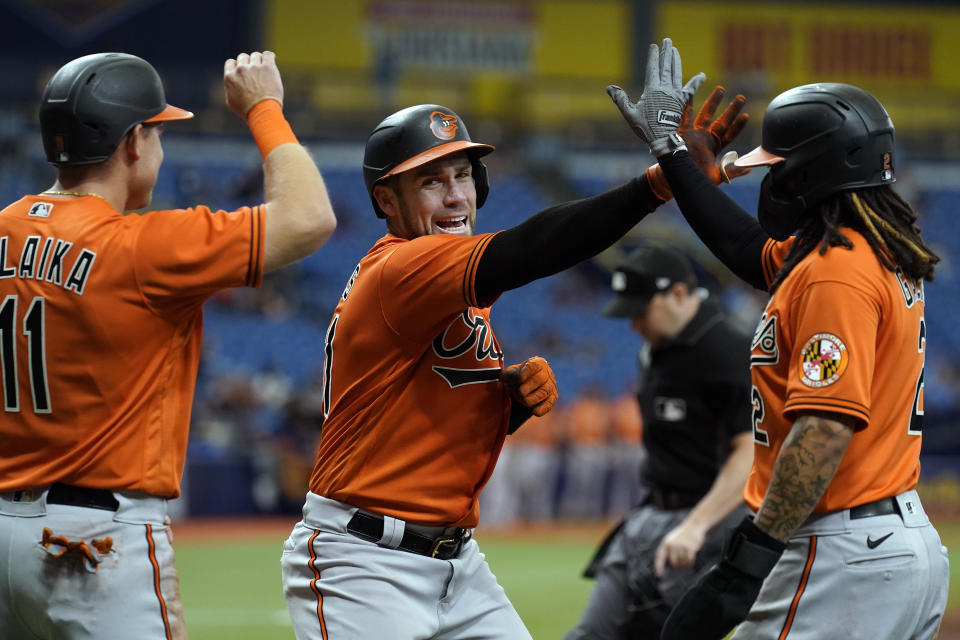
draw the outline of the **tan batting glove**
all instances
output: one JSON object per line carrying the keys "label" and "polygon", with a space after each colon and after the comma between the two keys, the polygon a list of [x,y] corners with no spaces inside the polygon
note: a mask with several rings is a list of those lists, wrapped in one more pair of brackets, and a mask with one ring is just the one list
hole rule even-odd
{"label": "tan batting glove", "polygon": [[267,99],[275,99],[282,105],[284,92],[281,77],[275,61],[275,54],[270,51],[242,53],[236,57],[226,60],[224,66],[224,84],[226,105],[242,118],[246,119],[248,112],[258,103]]}
{"label": "tan batting glove", "polygon": [[501,372],[500,381],[506,386],[514,400],[531,409],[535,416],[542,416],[549,412],[558,400],[558,392],[553,371],[545,359],[539,356],[534,356],[521,363],[508,367]]}
{"label": "tan batting glove", "polygon": [[[742,130],[749,119],[749,115],[741,112],[747,99],[741,94],[736,95],[730,102],[718,118],[714,121],[714,114],[725,93],[725,89],[718,85],[713,90],[694,119],[692,95],[685,104],[680,125],[678,130],[685,143],[691,157],[705,174],[716,184],[726,182],[751,172],[749,167],[736,167],[732,163],[736,156],[735,151],[725,154],[718,165],[717,159],[720,151],[731,143]],[[651,189],[655,195],[664,201],[671,199],[673,194],[659,164],[649,167],[645,172]]]}

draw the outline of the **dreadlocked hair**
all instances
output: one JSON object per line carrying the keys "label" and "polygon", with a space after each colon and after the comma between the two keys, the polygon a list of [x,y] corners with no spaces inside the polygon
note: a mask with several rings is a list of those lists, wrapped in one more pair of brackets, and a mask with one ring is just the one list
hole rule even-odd
{"label": "dreadlocked hair", "polygon": [[883,266],[890,271],[900,270],[913,281],[934,280],[934,265],[941,260],[923,241],[920,228],[916,224],[917,216],[910,205],[888,186],[838,192],[823,202],[813,215],[808,215],[798,230],[793,247],[788,253],[770,288],[771,294],[775,291],[799,262],[818,246],[820,255],[824,255],[829,248],[838,246],[852,248],[853,244],[840,230],[845,226],[862,234]]}

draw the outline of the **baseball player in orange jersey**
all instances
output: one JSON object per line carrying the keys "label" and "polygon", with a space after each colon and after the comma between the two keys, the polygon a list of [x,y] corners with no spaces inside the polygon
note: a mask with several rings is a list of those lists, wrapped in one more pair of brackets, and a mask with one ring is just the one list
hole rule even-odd
{"label": "baseball player in orange jersey", "polygon": [[259,286],[262,275],[317,250],[336,227],[322,177],[282,116],[283,87],[272,52],[239,55],[225,63],[224,82],[227,106],[247,120],[264,157],[266,204],[225,212],[204,207],[123,215],[126,210],[147,207],[163,157],[160,136],[165,122],[192,117],[192,113],[167,105],[159,76],[149,63],[130,54],[104,53],[81,57],[63,66],[46,85],[39,111],[44,147],[59,176],[51,189],[24,197],[0,212],[0,348],[3,412],[0,433],[0,626],[4,640],[68,639],[73,640],[169,639],[186,637],[166,513],[166,500],[179,495],[193,394],[201,348],[202,304],[211,294],[226,287]]}
{"label": "baseball player in orange jersey", "polygon": [[[297,638],[333,640],[352,638],[443,639],[527,638],[531,637],[490,570],[471,535],[478,522],[478,495],[493,471],[505,437],[531,415],[548,412],[558,397],[553,376],[545,360],[536,356],[504,369],[504,357],[490,325],[490,306],[502,292],[565,269],[608,247],[663,201],[655,195],[646,176],[600,195],[552,207],[502,232],[473,235],[475,215],[488,193],[487,172],[480,158],[494,148],[471,140],[463,120],[447,107],[425,103],[393,113],[376,127],[366,143],[364,175],[375,213],[387,221],[387,231],[353,270],[327,329],[325,351],[325,418],[302,518],[285,543],[282,561],[284,592]],[[702,130],[696,144],[719,144],[721,140]],[[714,164],[716,148],[705,146],[703,152]],[[700,78],[686,88],[692,95]]]}
{"label": "baseball player in orange jersey", "polygon": [[[722,560],[689,589],[668,617],[662,639],[722,638],[739,623],[733,638],[922,640],[935,637],[945,608],[949,576],[947,554],[916,493],[923,414],[923,372],[926,343],[923,280],[932,280],[937,256],[924,244],[911,207],[893,191],[895,139],[893,123],[878,100],[860,88],[836,82],[800,86],[778,95],[766,109],[760,147],[734,163],[734,168],[771,167],[760,188],[757,220],[732,203],[681,150],[657,155],[683,213],[697,234],[730,269],[752,285],[772,293],[752,340],[751,360],[754,461],[744,498],[757,515],[746,518],[728,539]],[[641,106],[617,95],[625,116],[642,128],[650,118]],[[662,87],[659,98],[668,103],[683,100],[679,80]]]}

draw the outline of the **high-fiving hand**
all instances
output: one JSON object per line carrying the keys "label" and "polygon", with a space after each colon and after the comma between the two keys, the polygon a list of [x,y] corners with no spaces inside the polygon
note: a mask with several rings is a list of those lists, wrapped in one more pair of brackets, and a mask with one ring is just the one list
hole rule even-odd
{"label": "high-fiving hand", "polygon": [[[749,118],[748,114],[742,112],[746,99],[742,94],[737,94],[728,104],[720,116],[714,119],[714,114],[725,93],[723,86],[716,86],[701,107],[696,117],[693,116],[693,101],[692,96],[685,105],[678,131],[685,143],[691,157],[702,171],[716,184],[727,182],[750,172],[750,167],[739,167],[732,164],[737,152],[727,152],[717,164],[717,158],[721,151],[730,144],[743,129]],[[673,194],[659,164],[654,164],[646,170],[647,180],[655,194],[663,201],[671,199]]]}
{"label": "high-fiving hand", "polygon": [[646,68],[644,89],[638,101],[632,102],[621,87],[612,84],[606,88],[608,93],[636,134],[647,143],[654,155],[658,157],[686,147],[678,131],[681,121],[684,107],[705,79],[704,73],[698,73],[683,86],[682,81],[682,67],[678,50],[673,46],[670,38],[664,38],[661,49],[655,44],[650,44]]}
{"label": "high-fiving hand", "polygon": [[736,95],[729,103],[720,116],[714,119],[714,114],[725,93],[723,86],[716,86],[700,109],[697,116],[693,119],[693,103],[692,98],[685,106],[679,132],[686,143],[691,156],[705,174],[717,185],[750,172],[749,167],[738,167],[731,164],[724,166],[716,164],[719,154],[740,132],[748,121],[749,115],[741,112],[747,99],[741,94]]}
{"label": "high-fiving hand", "polygon": [[275,99],[282,104],[284,95],[282,81],[275,60],[275,54],[269,51],[238,54],[236,59],[227,59],[224,65],[224,86],[226,103],[229,108],[244,119],[253,106],[265,99]]}

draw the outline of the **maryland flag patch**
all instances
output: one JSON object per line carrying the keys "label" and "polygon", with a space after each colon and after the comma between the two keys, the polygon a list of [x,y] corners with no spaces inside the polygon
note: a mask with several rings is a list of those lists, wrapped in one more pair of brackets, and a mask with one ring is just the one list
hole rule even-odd
{"label": "maryland flag patch", "polygon": [[817,333],[812,336],[803,347],[800,361],[800,373],[801,381],[806,385],[812,387],[824,387],[832,384],[838,380],[847,367],[849,356],[846,346],[840,338],[832,334],[826,333]]}

